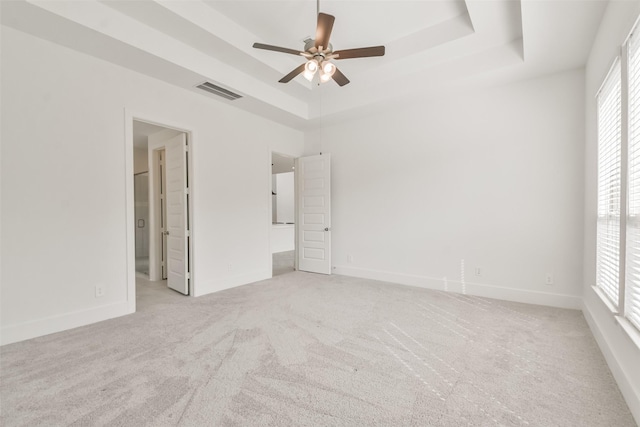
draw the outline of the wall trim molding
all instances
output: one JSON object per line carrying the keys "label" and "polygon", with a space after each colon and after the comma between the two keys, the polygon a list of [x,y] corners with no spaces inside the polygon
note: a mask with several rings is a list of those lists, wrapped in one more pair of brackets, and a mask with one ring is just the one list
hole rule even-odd
{"label": "wall trim molding", "polygon": [[[602,331],[600,324],[585,301],[582,308],[583,314],[595,339],[620,390],[636,422],[640,424],[640,393],[634,389],[633,385],[628,381],[628,377],[618,358],[616,349],[610,343],[606,336]],[[612,314],[612,321],[615,321]]]}
{"label": "wall trim molding", "polygon": [[136,308],[134,306],[132,311],[129,301],[122,301],[109,304],[38,319],[18,324],[6,326],[0,329],[0,345],[5,345],[71,329],[134,313]]}
{"label": "wall trim molding", "polygon": [[333,266],[333,273],[348,276],[388,282],[435,290],[446,291],[509,301],[571,309],[582,309],[582,297],[571,295],[540,292],[530,290],[509,288],[474,282],[464,282],[456,280],[415,275],[345,266]]}

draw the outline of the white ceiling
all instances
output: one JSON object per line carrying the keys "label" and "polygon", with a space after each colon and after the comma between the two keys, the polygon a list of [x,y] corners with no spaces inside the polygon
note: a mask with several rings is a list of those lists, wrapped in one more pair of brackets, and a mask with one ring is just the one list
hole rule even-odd
{"label": "white ceiling", "polygon": [[[304,39],[315,34],[316,1],[310,0],[259,1],[237,0],[189,0],[99,1],[95,0],[53,1],[20,0],[1,3],[2,23],[210,97],[213,102],[224,102],[300,129],[314,127],[321,119],[334,121],[355,117],[444,91],[498,84],[583,67],[606,5],[604,0],[507,0],[321,1],[320,10],[336,17],[331,40],[335,50],[385,44],[387,53],[384,57],[343,60],[335,63],[352,82],[342,88],[331,82],[318,86],[298,77],[286,85],[277,81],[304,61],[296,56],[251,48],[254,41],[302,50]],[[243,95],[238,101],[228,101],[193,88],[204,79]]]}

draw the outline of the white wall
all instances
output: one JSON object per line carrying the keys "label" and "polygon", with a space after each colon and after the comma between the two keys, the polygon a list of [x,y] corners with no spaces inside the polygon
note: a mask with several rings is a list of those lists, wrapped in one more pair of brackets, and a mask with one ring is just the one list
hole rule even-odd
{"label": "white wall", "polygon": [[295,229],[293,224],[275,224],[272,226],[271,241],[271,249],[272,253],[276,253],[295,250]]}
{"label": "white wall", "polygon": [[[200,295],[270,277],[270,178],[271,150],[297,157],[303,152],[303,134],[195,93],[187,91],[2,26],[2,178],[2,238],[1,307],[2,343],[8,343],[125,314],[131,306],[127,299],[127,246],[125,198],[125,109],[169,125],[177,124],[193,131],[193,183],[194,278],[196,294]],[[97,284],[105,286],[106,296],[95,298]]]}
{"label": "white wall", "polygon": [[294,172],[289,172],[287,173],[280,173],[276,175],[277,185],[276,183],[277,193],[277,212],[276,214],[277,222],[284,223],[295,223],[294,200],[295,200],[294,191]]}
{"label": "white wall", "polygon": [[583,283],[584,301],[584,313],[624,396],[637,422],[640,423],[640,350],[615,321],[612,314],[591,288],[595,283],[596,271],[595,262],[597,199],[597,146],[596,107],[595,96],[614,59],[620,52],[620,47],[625,40],[640,12],[640,1],[611,1],[608,5],[588,60],[586,67],[586,86],[585,105],[586,125],[584,236],[584,279]]}
{"label": "white wall", "polygon": [[271,179],[272,184],[271,188],[272,198],[272,221],[273,223],[277,222],[277,183],[276,174],[272,174],[272,181]]}
{"label": "white wall", "polygon": [[136,174],[149,171],[148,158],[148,154],[146,149],[140,148],[134,148],[134,174]]}
{"label": "white wall", "polygon": [[[322,127],[322,143],[317,144],[317,134],[307,134],[307,152],[329,152],[332,156],[332,197],[333,263],[335,272],[439,289],[464,290],[469,293],[527,302],[579,308],[582,291],[582,244],[584,99],[584,77],[581,69],[557,75],[440,99],[425,99],[419,104],[349,123]],[[546,273],[553,273],[554,286],[544,285]],[[481,276],[474,276],[475,266],[481,267]]]}

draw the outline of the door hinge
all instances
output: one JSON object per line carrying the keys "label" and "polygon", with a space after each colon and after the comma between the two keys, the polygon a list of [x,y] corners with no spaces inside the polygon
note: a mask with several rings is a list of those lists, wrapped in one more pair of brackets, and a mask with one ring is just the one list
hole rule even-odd
{"label": "door hinge", "polygon": [[186,274],[186,279],[190,279],[191,277],[190,273],[188,271]]}
{"label": "door hinge", "polygon": [[186,237],[191,237],[191,235],[190,230],[187,230],[186,233]]}
{"label": "door hinge", "polygon": [[186,188],[185,189],[185,194],[188,195],[190,194],[190,191],[188,187]]}
{"label": "door hinge", "polygon": [[185,151],[188,152],[189,150],[189,146],[185,144],[184,147],[185,147]]}

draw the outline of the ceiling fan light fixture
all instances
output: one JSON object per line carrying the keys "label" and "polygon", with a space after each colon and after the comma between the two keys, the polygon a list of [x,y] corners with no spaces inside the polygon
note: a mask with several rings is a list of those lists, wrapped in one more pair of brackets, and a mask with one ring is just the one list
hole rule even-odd
{"label": "ceiling fan light fixture", "polygon": [[303,74],[303,77],[309,81],[311,82],[313,80],[314,74],[314,73],[309,72],[305,70]]}
{"label": "ceiling fan light fixture", "polygon": [[318,63],[315,59],[311,59],[313,60],[308,61],[305,66],[305,69],[310,72],[315,73],[319,67],[318,64]]}
{"label": "ceiling fan light fixture", "polygon": [[305,69],[303,75],[307,80],[312,81],[313,78],[315,74],[319,67],[318,62],[314,59],[310,59],[305,65]]}
{"label": "ceiling fan light fixture", "polygon": [[330,81],[336,70],[336,66],[332,63],[328,61],[323,61],[320,66],[319,73],[320,77],[320,81],[323,83]]}
{"label": "ceiling fan light fixture", "polygon": [[325,83],[331,80],[331,75],[324,72],[322,67],[319,72],[320,80],[321,83]]}
{"label": "ceiling fan light fixture", "polygon": [[319,12],[319,0],[317,6],[317,22],[315,39],[308,38],[304,40],[305,46],[303,51],[258,43],[254,43],[253,47],[261,49],[301,56],[307,59],[306,63],[300,65],[278,81],[282,83],[287,83],[297,76],[301,74],[309,81],[313,81],[316,72],[318,71],[321,83],[332,79],[341,87],[349,83],[349,79],[329,60],[337,59],[341,60],[346,59],[385,56],[385,46],[377,46],[334,51],[330,42],[330,38],[335,18],[334,16]]}
{"label": "ceiling fan light fixture", "polygon": [[322,70],[324,74],[324,75],[328,75],[330,78],[335,73],[336,67],[332,62],[326,61],[322,64]]}

